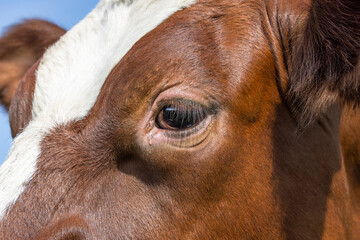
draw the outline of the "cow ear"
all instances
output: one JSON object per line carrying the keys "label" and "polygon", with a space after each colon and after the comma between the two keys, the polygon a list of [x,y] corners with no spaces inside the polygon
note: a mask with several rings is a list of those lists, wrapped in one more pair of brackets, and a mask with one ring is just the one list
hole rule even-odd
{"label": "cow ear", "polygon": [[289,75],[288,96],[294,107],[296,112],[301,118],[303,122],[309,122],[315,116],[325,112],[328,107],[335,102],[340,100],[344,103],[351,103],[357,105],[360,103],[360,65],[359,61],[360,47],[360,7],[359,0],[313,0],[306,16],[297,22],[301,26],[294,38],[289,64]]}
{"label": "cow ear", "polygon": [[22,23],[11,27],[0,39],[0,104],[4,106],[8,111],[11,101],[11,100],[21,79],[29,68],[41,57],[46,49],[60,38],[65,32],[65,30],[49,22],[41,20],[34,19],[25,21]]}

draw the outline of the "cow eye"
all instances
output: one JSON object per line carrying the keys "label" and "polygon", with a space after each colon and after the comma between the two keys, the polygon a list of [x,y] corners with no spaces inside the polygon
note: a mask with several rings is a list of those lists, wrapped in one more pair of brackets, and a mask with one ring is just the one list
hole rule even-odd
{"label": "cow eye", "polygon": [[206,118],[208,114],[205,108],[200,104],[192,101],[186,100],[178,100],[164,106],[159,113],[156,119],[156,124],[158,128],[168,130],[178,131],[190,129],[196,126]]}

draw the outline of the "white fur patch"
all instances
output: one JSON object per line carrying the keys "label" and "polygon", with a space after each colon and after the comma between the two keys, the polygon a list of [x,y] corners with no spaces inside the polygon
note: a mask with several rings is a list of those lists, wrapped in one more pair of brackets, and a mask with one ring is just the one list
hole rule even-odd
{"label": "white fur patch", "polygon": [[38,68],[33,102],[32,119],[26,129],[15,139],[14,144],[6,161],[0,169],[0,219],[4,216],[6,209],[16,201],[25,188],[25,184],[29,182],[35,172],[37,160],[40,153],[40,143],[46,133],[56,125],[83,118],[93,106],[104,82],[111,71],[115,66],[137,41],[157,26],[175,12],[192,4],[196,0],[102,0],[92,12],[83,20],[68,32],[54,45],[47,50]]}

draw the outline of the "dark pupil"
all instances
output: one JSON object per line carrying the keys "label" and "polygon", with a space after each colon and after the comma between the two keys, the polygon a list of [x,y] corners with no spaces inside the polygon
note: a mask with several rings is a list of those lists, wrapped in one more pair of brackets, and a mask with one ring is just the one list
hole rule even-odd
{"label": "dark pupil", "polygon": [[181,110],[173,107],[168,106],[163,109],[163,119],[166,124],[170,127],[176,129],[184,129],[189,128],[197,124],[200,119],[197,119],[193,111],[184,109],[185,110]]}

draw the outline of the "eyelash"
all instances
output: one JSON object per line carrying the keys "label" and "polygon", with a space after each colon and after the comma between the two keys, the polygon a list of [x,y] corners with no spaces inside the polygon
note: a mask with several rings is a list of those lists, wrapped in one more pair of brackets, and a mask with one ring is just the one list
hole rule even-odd
{"label": "eyelash", "polygon": [[183,134],[187,135],[187,133],[196,131],[198,126],[208,117],[209,113],[206,107],[194,101],[182,99],[175,99],[170,101],[162,102],[158,105],[159,111],[156,116],[155,122],[156,126],[160,129],[166,130],[171,135],[174,135],[169,132],[171,132],[180,137],[186,137]]}

